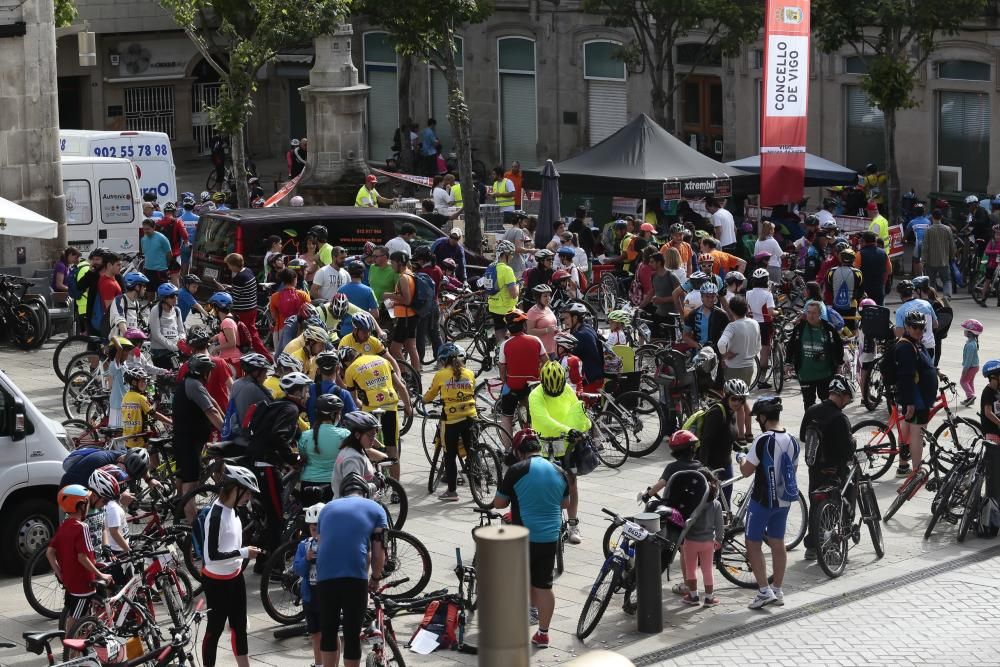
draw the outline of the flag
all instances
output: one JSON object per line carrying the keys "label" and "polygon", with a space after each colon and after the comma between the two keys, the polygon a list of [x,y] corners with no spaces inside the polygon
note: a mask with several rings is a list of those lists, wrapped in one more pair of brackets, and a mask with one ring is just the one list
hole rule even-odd
{"label": "flag", "polygon": [[809,72],[810,0],[767,0],[765,20],[765,51],[764,60],[765,76],[762,100],[760,194],[762,207],[799,202],[803,197],[807,130],[807,111]]}

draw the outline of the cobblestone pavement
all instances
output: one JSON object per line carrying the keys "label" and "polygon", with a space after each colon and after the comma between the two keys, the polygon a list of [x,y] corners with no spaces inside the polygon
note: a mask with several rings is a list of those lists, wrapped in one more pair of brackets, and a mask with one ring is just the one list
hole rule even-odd
{"label": "cobblestone pavement", "polygon": [[[842,578],[829,581],[816,564],[803,561],[801,547],[790,555],[785,587],[788,605],[755,613],[745,607],[753,592],[731,586],[716,573],[717,590],[723,604],[709,610],[682,606],[664,581],[664,632],[653,636],[636,634],[634,618],[623,614],[619,598],[611,603],[598,630],[583,644],[573,636],[579,612],[602,561],[599,542],[607,524],[600,510],[604,506],[623,514],[636,511],[635,494],[654,482],[669,459],[663,449],[647,457],[628,461],[620,470],[601,469],[580,480],[583,545],[566,547],[566,572],[556,583],[557,606],[551,632],[552,648],[534,653],[533,665],[561,664],[591,648],[619,650],[635,660],[651,654],[645,665],[661,660],[696,661],[706,665],[755,659],[775,664],[887,664],[944,661],[946,657],[932,653],[945,645],[935,639],[966,629],[947,644],[963,651],[948,654],[948,663],[999,662],[995,657],[996,633],[979,634],[993,614],[994,583],[988,574],[997,562],[992,551],[988,560],[912,582],[901,580],[893,590],[872,589],[883,582],[992,548],[996,543],[971,537],[961,545],[955,543],[953,526],[940,526],[930,540],[922,539],[931,495],[923,491],[884,527],[887,555],[877,561],[864,533]],[[477,523],[467,491],[460,487],[463,502],[443,505],[425,492],[428,466],[420,450],[419,423],[404,440],[403,482],[409,496],[410,512],[405,529],[421,538],[433,557],[433,575],[428,590],[458,585],[452,573],[456,545],[471,557],[474,548],[470,530]],[[51,371],[52,343],[31,354],[0,349],[0,365],[44,412],[62,420],[61,387]],[[263,611],[257,594],[259,578],[249,575],[251,649],[254,665],[308,665],[312,655],[305,639],[273,640],[275,625]],[[967,298],[954,303],[956,313],[952,336],[947,341],[941,369],[956,381],[960,373],[962,336],[957,324],[967,317],[978,317],[986,326],[980,358],[1000,357],[1000,343],[993,332],[1000,331],[1000,308],[981,309]],[[20,642],[21,631],[55,627],[36,616],[23,599],[20,579],[0,579],[0,637]],[[475,663],[476,657],[440,651],[427,657],[406,653],[407,664],[437,666]],[[794,382],[785,391],[785,425],[797,432],[803,410]],[[0,665],[39,665],[42,661],[17,650],[0,652]],[[889,475],[875,484],[881,507],[887,507],[897,482]],[[397,618],[397,634],[408,638],[418,617]],[[886,416],[884,411],[869,413],[857,404],[848,409],[853,420]],[[788,623],[759,629],[757,623],[788,615]],[[712,645],[698,649],[688,643],[704,636]],[[863,593],[846,604],[826,608],[858,591]],[[675,646],[686,652],[676,655],[656,655]],[[221,649],[219,665],[236,664]],[[901,635],[894,641],[885,620]],[[974,416],[973,409],[962,408],[958,414]],[[473,621],[470,640],[475,643],[476,626]],[[879,591],[865,597],[865,590]]]}

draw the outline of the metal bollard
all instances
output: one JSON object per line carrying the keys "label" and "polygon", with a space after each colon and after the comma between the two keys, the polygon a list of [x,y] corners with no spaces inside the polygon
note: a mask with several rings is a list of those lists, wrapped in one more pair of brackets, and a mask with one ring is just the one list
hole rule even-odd
{"label": "metal bollard", "polygon": [[530,667],[529,621],[528,617],[529,595],[528,529],[521,526],[486,526],[477,529],[474,534],[477,558],[478,600],[478,667]]}
{"label": "metal bollard", "polygon": [[[637,602],[637,631],[643,633],[660,633],[663,629],[661,549],[650,541],[636,543],[636,580]],[[660,533],[660,515],[653,513],[640,513],[635,516],[634,522],[651,533]]]}
{"label": "metal bollard", "polygon": [[566,667],[634,667],[634,663],[627,658],[619,654],[603,650],[597,650],[578,657],[566,663]]}

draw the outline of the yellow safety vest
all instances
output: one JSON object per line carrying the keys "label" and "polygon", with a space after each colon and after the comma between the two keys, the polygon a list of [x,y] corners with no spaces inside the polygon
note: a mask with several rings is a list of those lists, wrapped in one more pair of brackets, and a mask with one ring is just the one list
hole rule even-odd
{"label": "yellow safety vest", "polygon": [[355,202],[355,207],[377,207],[378,194],[377,191],[373,191],[369,192],[364,184],[358,191]]}
{"label": "yellow safety vest", "polygon": [[451,189],[451,195],[454,200],[454,206],[460,209],[463,205],[463,201],[461,187],[459,183],[455,183]]}
{"label": "yellow safety vest", "polygon": [[[88,298],[87,291],[84,291],[82,296],[76,300],[77,312],[80,315],[87,315]],[[90,263],[81,257],[81,265],[74,266],[73,270],[76,274],[78,282],[91,268]]]}
{"label": "yellow safety vest", "polygon": [[495,181],[492,186],[496,205],[503,207],[509,207],[514,206],[515,201],[513,192],[506,192],[505,187],[507,179],[502,179],[499,181]]}

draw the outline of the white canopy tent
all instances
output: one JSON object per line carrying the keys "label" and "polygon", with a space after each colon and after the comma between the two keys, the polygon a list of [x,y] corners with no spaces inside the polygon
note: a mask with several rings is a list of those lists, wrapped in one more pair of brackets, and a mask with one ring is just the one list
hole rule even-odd
{"label": "white canopy tent", "polygon": [[0,198],[0,235],[17,236],[30,238],[47,239],[56,238],[58,231],[58,223],[28,209],[3,198]]}

